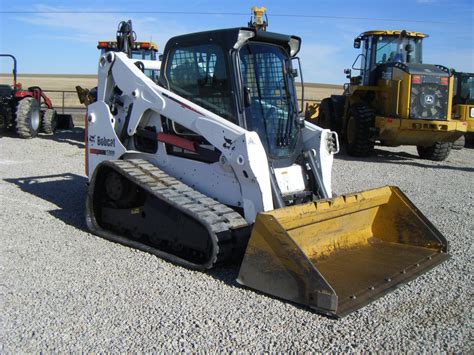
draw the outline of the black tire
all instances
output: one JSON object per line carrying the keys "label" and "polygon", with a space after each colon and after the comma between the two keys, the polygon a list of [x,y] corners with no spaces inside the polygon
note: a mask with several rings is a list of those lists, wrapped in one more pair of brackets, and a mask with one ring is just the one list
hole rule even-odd
{"label": "black tire", "polygon": [[323,99],[320,104],[319,107],[319,113],[318,117],[316,121],[316,125],[322,128],[329,129],[331,129],[333,118],[330,99]]}
{"label": "black tire", "polygon": [[346,145],[346,150],[348,154],[352,156],[363,157],[369,156],[373,153],[375,142],[372,136],[372,132],[375,122],[375,112],[370,106],[363,104],[357,104],[350,107],[347,120],[344,134]]}
{"label": "black tire", "polygon": [[444,142],[437,142],[433,145],[428,147],[417,146],[417,150],[420,157],[424,159],[435,161],[444,161],[448,156],[450,152],[452,147],[452,143]]}
{"label": "black tire", "polygon": [[31,97],[27,97],[18,102],[16,110],[15,130],[18,135],[22,138],[32,138],[37,136],[39,131],[41,114],[39,104],[37,100]]}
{"label": "black tire", "polygon": [[11,130],[13,121],[12,113],[12,109],[10,105],[8,104],[7,104],[0,108],[0,128],[9,129]]}
{"label": "black tire", "polygon": [[452,149],[456,150],[460,150],[464,148],[465,146],[466,141],[465,139],[465,135],[462,135],[462,136],[455,141],[454,141],[452,145]]}
{"label": "black tire", "polygon": [[47,134],[52,134],[56,131],[57,125],[57,115],[55,110],[53,109],[46,109],[43,115],[42,114],[41,128],[42,132],[46,133]]}

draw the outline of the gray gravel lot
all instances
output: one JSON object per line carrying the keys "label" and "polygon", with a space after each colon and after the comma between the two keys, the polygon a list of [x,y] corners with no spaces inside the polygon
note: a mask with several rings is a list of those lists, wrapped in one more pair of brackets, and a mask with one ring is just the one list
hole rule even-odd
{"label": "gray gravel lot", "polygon": [[351,159],[341,154],[336,159],[334,169],[334,191],[339,194],[390,184],[399,186],[450,241],[452,258],[440,266],[362,309],[338,321],[329,319],[308,310],[255,292],[237,285],[234,280],[238,269],[230,267],[217,269],[207,273],[191,271],[163,261],[154,256],[104,240],[87,232],[84,220],[85,177],[83,167],[82,129],[62,133],[53,138],[45,136],[32,140],[23,140],[11,137],[0,137],[0,353],[51,351],[57,352],[72,351],[232,351],[258,352],[267,351],[427,351],[472,352],[474,348],[473,333],[473,296],[474,172],[474,148],[453,152],[445,163],[419,160],[413,147],[377,148],[377,156],[369,159]]}

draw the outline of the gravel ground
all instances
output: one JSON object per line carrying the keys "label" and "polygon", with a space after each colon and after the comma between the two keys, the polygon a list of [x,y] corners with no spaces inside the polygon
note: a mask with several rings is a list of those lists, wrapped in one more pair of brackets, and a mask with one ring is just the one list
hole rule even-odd
{"label": "gravel ground", "polygon": [[446,162],[433,162],[417,159],[415,149],[411,147],[377,149],[377,156],[370,159],[350,159],[342,154],[337,157],[334,168],[334,191],[339,194],[385,185],[398,185],[450,241],[452,258],[435,269],[341,320],[332,320],[303,308],[252,291],[235,284],[236,267],[221,268],[208,273],[191,271],[163,261],[153,256],[99,238],[87,232],[84,220],[85,178],[83,174],[83,130],[78,128],[71,132],[63,132],[53,138],[45,136],[32,140],[0,137],[0,352],[5,353],[29,352],[102,351],[236,351],[251,352],[276,351],[363,351],[470,352],[474,351],[473,330],[473,275],[474,187],[474,149],[454,150]]}

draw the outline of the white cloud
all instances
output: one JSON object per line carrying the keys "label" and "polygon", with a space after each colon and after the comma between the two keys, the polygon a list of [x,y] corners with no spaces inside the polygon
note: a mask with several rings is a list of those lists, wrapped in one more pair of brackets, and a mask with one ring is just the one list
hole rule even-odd
{"label": "white cloud", "polygon": [[[95,43],[100,40],[114,40],[119,21],[132,19],[134,29],[137,34],[138,40],[150,40],[151,37],[156,43],[157,41],[160,48],[163,48],[167,39],[177,34],[186,32],[186,28],[180,22],[175,22],[152,16],[140,16],[115,13],[75,13],[70,9],[62,7],[54,7],[43,5],[36,5],[33,9],[39,11],[34,16],[28,15],[17,16],[18,20],[29,24],[48,29],[48,33],[54,30],[55,34],[49,34],[45,36],[49,39],[58,39],[81,42],[90,42]],[[82,11],[93,11],[98,9],[82,9]],[[66,12],[71,10],[71,14]],[[57,13],[63,11],[63,13]]]}

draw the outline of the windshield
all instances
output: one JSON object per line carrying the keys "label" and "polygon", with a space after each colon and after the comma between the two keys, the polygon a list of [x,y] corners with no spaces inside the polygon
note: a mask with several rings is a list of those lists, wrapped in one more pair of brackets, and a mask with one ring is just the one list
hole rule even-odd
{"label": "windshield", "polygon": [[457,95],[459,95],[459,100],[461,103],[470,104],[474,104],[474,76],[462,75],[458,80],[460,81],[459,88],[459,92],[457,92]]}
{"label": "windshield", "polygon": [[249,43],[240,49],[239,53],[242,82],[250,102],[246,102],[246,117],[247,129],[258,134],[268,154],[273,158],[280,158],[290,156],[295,149],[300,130],[297,124],[298,112],[293,78],[289,73],[291,63],[287,54],[279,47],[267,44],[255,43]]}
{"label": "windshield", "polygon": [[414,38],[391,36],[379,36],[376,40],[376,49],[375,58],[376,64],[391,63],[396,62],[422,64],[421,51],[421,46],[422,38]]}
{"label": "windshield", "polygon": [[151,60],[155,60],[156,58],[155,52],[148,50],[133,50],[132,53],[132,58],[135,59]]}

